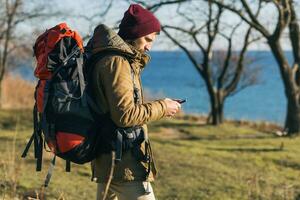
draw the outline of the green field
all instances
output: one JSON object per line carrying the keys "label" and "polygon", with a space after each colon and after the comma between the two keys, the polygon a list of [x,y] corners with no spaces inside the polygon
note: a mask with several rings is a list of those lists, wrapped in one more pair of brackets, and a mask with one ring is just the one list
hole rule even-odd
{"label": "green field", "polygon": [[[266,123],[248,123],[226,122],[223,126],[215,127],[203,124],[203,120],[196,117],[183,116],[175,119],[168,119],[150,124],[150,132],[156,161],[159,171],[159,175],[153,186],[158,200],[200,200],[204,199],[217,200],[243,200],[252,199],[283,200],[300,199],[300,137],[278,137],[269,131],[277,128]],[[42,172],[35,172],[35,163],[32,150],[25,160],[20,158],[23,149],[32,131],[31,124],[31,111],[0,111],[0,199],[22,199],[23,194],[40,189],[50,163],[51,155],[45,153]],[[64,172],[65,163],[58,159],[49,188],[45,192],[46,199],[95,199],[96,193],[96,185],[90,181],[90,168],[88,164],[83,166],[73,165],[71,173]]]}

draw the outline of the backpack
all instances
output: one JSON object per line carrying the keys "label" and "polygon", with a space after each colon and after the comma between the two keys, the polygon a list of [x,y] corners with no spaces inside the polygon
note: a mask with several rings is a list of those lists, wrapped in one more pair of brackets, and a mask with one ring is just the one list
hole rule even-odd
{"label": "backpack", "polygon": [[[55,163],[56,156],[66,160],[66,171],[70,171],[70,163],[84,164],[96,158],[99,153],[109,152],[114,148],[117,154],[116,159],[121,160],[122,151],[139,145],[144,139],[143,132],[140,127],[120,128],[116,127],[108,115],[101,113],[101,109],[97,106],[93,99],[93,93],[91,89],[91,79],[90,74],[94,64],[108,54],[117,53],[115,52],[103,52],[99,55],[91,56],[84,50],[82,40],[80,36],[77,32],[70,29],[66,23],[61,23],[46,31],[37,38],[33,48],[37,63],[34,73],[38,80],[35,91],[35,104],[33,110],[34,131],[22,155],[23,159],[26,156],[31,145],[34,141],[34,154],[36,161],[36,171],[41,171],[42,165],[43,148],[54,154],[44,185],[46,188],[50,180],[53,167]],[[135,101],[139,100],[135,91]]]}

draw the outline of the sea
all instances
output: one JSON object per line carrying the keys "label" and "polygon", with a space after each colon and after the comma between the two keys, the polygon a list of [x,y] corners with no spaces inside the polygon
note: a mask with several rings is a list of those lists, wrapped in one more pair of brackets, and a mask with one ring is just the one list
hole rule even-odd
{"label": "sea", "polygon": [[[150,53],[151,59],[149,63],[142,72],[142,81],[146,95],[152,98],[166,98],[185,99],[188,101],[182,105],[183,112],[189,114],[194,114],[207,115],[210,110],[209,97],[204,83],[200,75],[183,51],[173,51],[169,52],[163,51],[155,51]],[[271,52],[267,51],[251,51],[247,54],[253,60],[257,59],[254,65],[259,66],[260,70],[258,77],[258,84],[245,88],[234,95],[227,98],[224,107],[224,112],[225,118],[232,119],[256,121],[266,121],[283,125],[285,120],[287,103],[284,91],[283,83],[280,75],[279,68]],[[27,66],[14,69],[15,73],[19,73],[24,79],[30,80],[34,80],[32,67]],[[292,52],[285,52],[291,63]]]}

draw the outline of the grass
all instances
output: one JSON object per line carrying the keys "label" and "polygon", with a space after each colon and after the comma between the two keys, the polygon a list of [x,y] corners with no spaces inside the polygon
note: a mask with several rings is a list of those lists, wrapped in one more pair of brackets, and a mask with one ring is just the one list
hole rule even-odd
{"label": "grass", "polygon": [[[153,185],[157,199],[162,200],[219,200],[251,200],[278,200],[285,200],[300,199],[300,147],[300,138],[277,137],[271,132],[280,127],[263,123],[249,123],[227,122],[219,127],[215,127],[203,124],[203,120],[199,117],[184,116],[174,119],[166,119],[150,124],[150,133],[156,161],[159,171],[159,176]],[[25,193],[38,191],[44,179],[52,156],[46,154],[44,159],[42,172],[35,172],[35,163],[32,150],[26,159],[21,159],[20,156],[28,138],[31,134],[31,111],[27,110],[0,111],[0,199],[6,199],[21,198]],[[90,165],[72,165],[71,173],[64,172],[65,163],[58,159],[50,185],[45,192],[46,199],[95,199],[96,191],[96,185],[90,181]]]}
{"label": "grass", "polygon": [[[31,124],[32,120],[31,111],[27,110],[11,110],[13,111],[3,110],[0,113],[0,139],[0,151],[2,152],[0,158],[0,199],[11,199],[15,198],[20,199],[26,194],[39,192],[46,176],[49,165],[52,158],[51,154],[44,152],[43,168],[42,172],[35,172],[35,161],[32,148],[26,159],[22,159],[21,155],[32,132]],[[72,169],[71,173],[65,172],[64,168],[65,164],[62,160],[58,159],[51,181],[50,186],[45,192],[46,199],[76,199],[80,196],[80,199],[95,199],[96,185],[90,181],[90,169],[89,165],[72,165]],[[85,188],[82,191],[81,188]]]}
{"label": "grass", "polygon": [[[160,136],[161,132],[159,130],[153,138],[156,151],[156,157],[160,167],[162,178],[157,181],[155,189],[161,199],[271,199],[294,199],[300,193],[299,170],[300,163],[298,146],[300,141],[299,138],[278,138],[269,133],[259,132],[253,129],[246,127],[238,127],[232,124],[225,124],[219,127],[206,126],[198,127],[183,121],[178,121],[173,124],[180,124],[178,135],[182,134],[182,138],[166,139],[162,140]],[[167,130],[164,127],[160,129]],[[170,125],[168,121],[167,127]],[[172,128],[176,129],[176,125]]]}
{"label": "grass", "polygon": [[2,86],[2,90],[1,97],[2,108],[13,109],[30,108],[34,107],[33,106],[34,93],[35,83],[31,82],[25,80],[21,77],[17,75],[13,76],[14,75],[7,74],[6,76],[5,74],[3,81],[1,82]]}

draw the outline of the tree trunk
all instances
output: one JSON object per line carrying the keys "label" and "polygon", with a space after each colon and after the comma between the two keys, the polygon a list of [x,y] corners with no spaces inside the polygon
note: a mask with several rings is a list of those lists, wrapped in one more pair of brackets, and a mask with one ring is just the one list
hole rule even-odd
{"label": "tree trunk", "polygon": [[219,89],[217,94],[218,104],[218,115],[220,123],[223,123],[224,115],[223,111],[224,109],[224,103],[225,99],[223,94],[223,90],[221,89]]}
{"label": "tree trunk", "polygon": [[3,99],[2,96],[3,96],[2,93],[2,80],[0,80],[0,110],[2,107],[2,102],[3,104],[2,99]]}
{"label": "tree trunk", "polygon": [[224,105],[224,99],[220,91],[216,92],[210,93],[211,103],[211,109],[212,125],[216,125],[216,126],[222,123],[223,123],[224,115],[223,111]]}
{"label": "tree trunk", "polygon": [[3,93],[2,88],[2,83],[4,78],[5,70],[4,66],[0,64],[0,110],[2,108],[3,104],[2,99],[3,101],[3,96],[2,91]]}
{"label": "tree trunk", "polygon": [[274,41],[271,39],[269,39],[269,44],[271,48],[273,54],[277,62],[280,69],[281,76],[284,84],[286,99],[287,97],[287,113],[285,123],[285,128],[288,132],[289,135],[293,134],[298,133],[300,132],[300,102],[299,95],[300,97],[299,87],[296,82],[293,70],[292,69],[289,65],[284,54],[279,42]]}
{"label": "tree trunk", "polygon": [[2,102],[3,104],[2,99],[3,99],[2,96],[3,98],[2,89],[2,85],[4,74],[4,67],[2,70],[0,66],[0,110],[2,107]]}
{"label": "tree trunk", "polygon": [[285,128],[288,132],[289,135],[300,133],[300,110],[299,101],[297,102],[298,98],[297,100],[295,97],[290,96],[289,98],[288,96],[287,109],[287,114],[285,124]]}
{"label": "tree trunk", "polygon": [[220,124],[223,123],[224,119],[224,113],[223,112],[224,106],[223,102],[220,102],[218,108],[218,112],[219,120]]}

